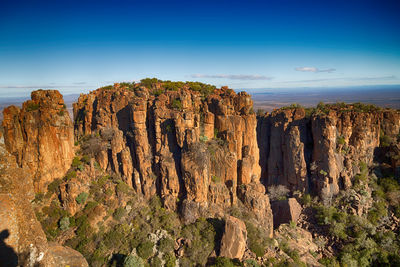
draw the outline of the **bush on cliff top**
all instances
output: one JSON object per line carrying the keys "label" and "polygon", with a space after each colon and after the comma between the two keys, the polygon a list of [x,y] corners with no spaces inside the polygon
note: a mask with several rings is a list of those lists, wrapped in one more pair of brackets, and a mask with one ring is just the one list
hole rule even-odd
{"label": "bush on cliff top", "polygon": [[[216,86],[199,82],[188,81],[184,82],[180,81],[172,81],[168,80],[164,81],[156,78],[145,78],[140,81],[140,85],[149,89],[153,89],[152,94],[156,96],[163,94],[164,90],[171,91],[177,91],[182,88],[185,87],[193,91],[200,92],[202,96],[207,96],[213,92],[216,88]],[[123,88],[134,91],[138,84],[134,82],[130,83],[131,82],[121,82],[119,84],[120,88]],[[114,88],[114,85],[110,85],[99,88],[105,90],[110,90]],[[163,89],[157,89],[158,85]]]}

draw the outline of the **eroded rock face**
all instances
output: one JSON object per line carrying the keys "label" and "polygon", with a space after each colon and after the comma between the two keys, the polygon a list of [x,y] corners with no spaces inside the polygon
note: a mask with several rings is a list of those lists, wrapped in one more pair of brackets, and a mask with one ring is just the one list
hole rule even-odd
{"label": "eroded rock face", "polygon": [[[256,118],[252,110],[252,101],[249,95],[245,93],[236,94],[233,90],[226,88],[217,89],[206,97],[184,86],[176,91],[164,91],[155,95],[153,90],[159,90],[160,85],[150,89],[138,85],[131,91],[117,84],[111,89],[99,89],[86,95],[81,95],[78,102],[74,104],[75,134],[77,138],[89,135],[97,135],[109,144],[96,153],[96,159],[104,170],[111,170],[121,175],[126,183],[148,198],[158,193],[168,209],[177,210],[179,205],[185,202],[181,209],[187,214],[190,222],[195,214],[201,214],[205,208],[209,214],[217,214],[237,203],[237,186],[252,183],[262,186],[259,181],[261,169],[259,165],[259,152],[256,140]],[[268,202],[265,190],[259,193]],[[271,216],[269,205],[265,204],[267,213]]]}
{"label": "eroded rock face", "polygon": [[280,200],[272,202],[271,205],[273,213],[273,216],[274,228],[276,228],[280,225],[284,223],[297,222],[300,216],[302,209],[300,205],[295,198],[290,198],[286,200]]}
{"label": "eroded rock face", "polygon": [[230,216],[225,220],[225,229],[222,237],[220,251],[220,256],[229,258],[234,259],[242,259],[243,255],[245,251],[247,239],[247,233],[246,226],[244,222],[234,217]]}
{"label": "eroded rock face", "polygon": [[33,176],[33,180],[35,192],[45,192],[47,189],[47,185],[55,179],[63,176],[70,167],[74,154],[74,144],[73,125],[67,111],[61,94],[55,90],[39,90],[32,92],[31,96],[32,100],[24,102],[21,109],[15,106],[11,106],[4,109],[4,119],[2,124],[4,128],[4,137],[6,148],[16,159],[19,166],[28,168]]}
{"label": "eroded rock face", "polygon": [[399,133],[400,125],[400,112],[393,110],[378,110],[367,112],[357,110],[349,105],[344,108],[330,107],[327,111],[315,113],[307,117],[305,110],[300,108],[277,110],[259,119],[258,124],[258,142],[260,149],[260,164],[262,168],[262,179],[267,185],[280,184],[287,186],[291,191],[313,192],[320,193],[323,188],[328,188],[334,195],[341,188],[348,188],[352,185],[351,177],[358,173],[361,161],[369,167],[372,165],[375,151],[379,146],[382,133],[390,137],[394,137]]}
{"label": "eroded rock face", "polygon": [[[21,168],[18,166],[14,156],[10,155],[1,140],[0,145],[0,223],[1,263],[7,266],[59,266],[55,260],[47,242],[46,236],[37,220],[30,201],[34,199],[33,183],[27,167]],[[76,250],[69,249],[75,255],[79,255],[83,258]],[[70,265],[73,266],[88,266],[86,260],[82,259],[87,265]],[[69,263],[68,258],[64,258],[64,262]]]}
{"label": "eroded rock face", "polygon": [[60,266],[81,267],[89,267],[88,263],[87,262],[83,256],[78,252],[68,247],[64,247],[56,243],[50,241],[49,246],[49,252],[52,256],[54,260],[54,266]]}

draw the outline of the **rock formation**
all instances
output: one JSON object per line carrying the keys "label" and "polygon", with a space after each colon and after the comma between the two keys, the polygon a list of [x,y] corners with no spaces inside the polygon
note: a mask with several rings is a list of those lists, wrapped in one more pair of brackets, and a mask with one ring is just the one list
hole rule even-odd
{"label": "rock formation", "polygon": [[247,233],[246,226],[244,222],[234,217],[230,216],[225,220],[225,228],[223,236],[222,236],[220,252],[220,256],[235,259],[242,259],[243,255],[245,251],[247,239]]}
{"label": "rock formation", "polygon": [[[85,259],[78,252],[71,249],[54,244],[48,244],[45,233],[44,233],[40,224],[37,220],[31,204],[35,196],[33,189],[33,183],[27,167],[22,168],[18,167],[15,158],[9,154],[1,139],[0,146],[0,247],[0,252],[1,266],[32,266],[80,266],[84,267],[88,265]],[[76,265],[77,261],[81,264]]]}
{"label": "rock formation", "polygon": [[45,192],[47,189],[47,185],[55,179],[63,176],[70,167],[72,159],[74,156],[74,146],[73,125],[67,111],[61,94],[55,90],[39,90],[32,92],[31,96],[32,100],[24,102],[21,109],[15,106],[11,106],[3,110],[4,118],[3,123],[5,144],[8,151],[15,156],[17,163],[20,167],[27,167],[32,174],[35,192]]}
{"label": "rock formation", "polygon": [[[48,194],[44,195],[47,210],[55,203],[67,218],[79,217],[81,224],[65,231],[56,240],[61,243],[71,239],[80,229],[79,241],[86,226],[95,231],[109,226],[101,224],[106,217],[115,224],[136,202],[123,195],[136,197],[159,212],[179,212],[181,221],[174,213],[177,225],[195,223],[200,217],[213,218],[220,222],[227,217],[220,247],[220,256],[239,259],[253,257],[253,252],[245,254],[247,234],[245,225],[249,225],[249,241],[257,235],[273,238],[273,226],[297,220],[302,209],[294,198],[272,202],[274,219],[266,190],[271,185],[286,185],[293,195],[301,196],[296,191],[331,196],[341,189],[349,189],[356,174],[363,172],[367,175],[376,155],[397,155],[399,150],[398,142],[400,126],[400,113],[394,110],[380,109],[358,104],[319,106],[314,110],[299,108],[283,108],[258,118],[253,113],[251,96],[243,92],[238,94],[226,87],[217,89],[194,83],[173,83],[160,81],[150,84],[116,84],[81,95],[74,105],[74,125],[72,124],[60,93],[52,90],[39,90],[32,93],[32,99],[24,103],[21,109],[11,106],[5,109],[3,122],[5,146],[0,145],[0,234],[2,246],[15,253],[11,261],[28,261],[46,266],[66,265],[75,266],[88,266],[79,253],[47,241],[42,229],[35,217],[31,205],[35,193],[44,193],[51,182]],[[290,247],[302,246],[302,258],[313,266],[319,266],[307,248],[310,243],[316,251],[310,233],[301,229],[281,225],[275,232],[275,238],[285,242],[291,229],[304,238],[291,243]],[[371,206],[354,197],[355,214],[361,215],[367,212]],[[397,156],[387,164],[387,168],[397,170],[400,163]],[[58,216],[49,229],[58,229],[62,219]],[[79,151],[71,166],[75,153],[74,138]],[[164,210],[160,205],[155,195],[161,198]],[[244,222],[227,214],[240,217]],[[188,238],[185,247],[190,248]],[[80,250],[85,256],[90,253]],[[52,217],[48,211],[44,216]]]}
{"label": "rock formation", "polygon": [[306,114],[306,110],[302,108],[294,108],[277,110],[259,119],[258,124],[258,142],[260,149],[260,163],[262,170],[262,179],[266,185],[281,184],[286,186],[292,191],[296,191],[320,193],[323,188],[328,188],[334,195],[341,188],[349,188],[352,183],[351,178],[360,171],[360,163],[371,167],[376,151],[380,145],[380,139],[383,135],[393,138],[399,134],[400,124],[400,112],[393,110],[364,110],[357,105],[331,105],[323,110],[317,109],[312,115]]}
{"label": "rock formation", "polygon": [[297,222],[301,213],[302,208],[295,198],[290,198],[286,200],[281,200],[275,201],[271,203],[271,207],[273,212],[273,220],[274,228],[277,228],[280,224],[293,222]]}
{"label": "rock formation", "polygon": [[251,205],[255,205],[244,192],[238,195],[238,187],[253,184],[254,190],[248,187],[247,191],[257,191],[257,202],[263,202],[254,207],[263,216],[272,217],[268,197],[259,181],[261,169],[259,165],[259,152],[256,140],[256,117],[252,109],[252,101],[249,95],[244,92],[237,94],[232,90],[224,87],[205,95],[184,85],[176,91],[163,89],[160,83],[149,89],[138,84],[130,90],[116,83],[113,88],[101,88],[79,98],[78,102],[74,104],[75,134],[77,139],[97,138],[108,145],[100,146],[94,155],[104,170],[111,170],[121,175],[124,181],[138,192],[149,198],[155,194],[159,194],[168,210],[176,210],[181,203],[183,213],[192,222],[203,210],[210,214],[216,214],[236,203],[239,195]]}

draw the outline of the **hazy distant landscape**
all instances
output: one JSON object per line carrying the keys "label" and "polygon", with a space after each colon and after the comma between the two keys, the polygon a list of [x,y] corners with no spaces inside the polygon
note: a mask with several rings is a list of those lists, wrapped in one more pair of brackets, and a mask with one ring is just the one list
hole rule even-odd
{"label": "hazy distant landscape", "polygon": [[260,92],[261,93],[252,92],[252,96],[254,103],[254,109],[263,109],[266,111],[271,111],[274,109],[289,105],[293,103],[297,103],[305,107],[316,106],[319,102],[330,103],[342,102],[349,103],[361,102],[375,105],[386,108],[400,109],[400,88],[378,89],[354,89],[352,90],[340,88],[341,89],[325,89],[301,91],[300,89],[295,90]]}

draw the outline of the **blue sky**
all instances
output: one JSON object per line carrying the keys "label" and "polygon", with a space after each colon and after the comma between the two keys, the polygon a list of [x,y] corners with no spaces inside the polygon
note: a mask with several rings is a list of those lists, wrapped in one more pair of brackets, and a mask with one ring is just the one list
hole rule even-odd
{"label": "blue sky", "polygon": [[118,81],[132,81],[147,77],[174,80],[195,80],[220,85],[228,85],[233,88],[305,88],[400,84],[400,2],[384,0],[340,1],[251,1],[224,1],[220,0],[184,1],[73,1],[35,1],[1,0],[0,5],[0,97],[23,94],[37,88],[56,88],[65,93],[83,92]]}

